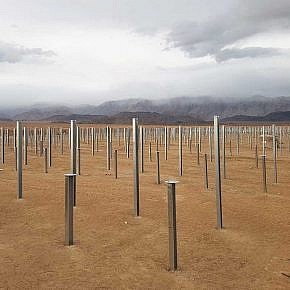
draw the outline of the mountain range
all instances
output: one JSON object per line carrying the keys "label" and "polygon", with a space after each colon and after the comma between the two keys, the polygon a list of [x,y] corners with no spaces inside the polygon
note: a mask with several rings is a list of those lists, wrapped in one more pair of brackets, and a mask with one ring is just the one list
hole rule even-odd
{"label": "mountain range", "polygon": [[[190,123],[211,121],[214,115],[218,115],[226,121],[265,121],[269,118],[273,121],[279,121],[281,117],[284,121],[290,120],[290,116],[280,112],[290,111],[290,97],[283,96],[279,97],[272,97],[256,96],[245,98],[218,98],[207,96],[199,97],[181,97],[177,98],[153,100],[145,99],[131,99],[112,101],[107,101],[98,105],[73,105],[75,106],[63,105],[37,104],[31,106],[21,107],[0,108],[0,120],[10,120],[49,121],[59,122],[74,119],[84,122],[109,123],[125,123],[130,122],[130,118],[137,116],[142,119],[143,118],[144,123],[152,124],[157,122],[170,124],[181,123]],[[268,115],[272,113],[278,113],[273,115]]]}

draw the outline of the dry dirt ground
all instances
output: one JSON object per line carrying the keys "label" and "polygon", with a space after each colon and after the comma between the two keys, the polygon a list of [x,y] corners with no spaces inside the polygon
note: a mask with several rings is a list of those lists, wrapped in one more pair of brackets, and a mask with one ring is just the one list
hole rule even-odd
{"label": "dry dirt ground", "polygon": [[[89,144],[82,144],[81,175],[77,179],[77,206],[74,210],[75,245],[70,247],[64,246],[64,173],[69,173],[70,159],[67,144],[64,155],[60,155],[59,148],[53,147],[52,166],[45,175],[43,157],[36,156],[29,148],[28,164],[23,171],[24,197],[21,201],[16,198],[16,176],[13,147],[7,148],[6,164],[0,166],[3,170],[0,174],[0,289],[15,289],[63,288],[72,289],[290,289],[290,153],[285,149],[282,156],[278,155],[278,184],[273,184],[273,167],[270,153],[267,162],[268,193],[263,193],[261,167],[255,168],[254,151],[250,151],[245,137],[238,158],[233,149],[233,156],[227,158],[228,179],[222,180],[224,230],[216,230],[216,218],[214,164],[209,162],[209,190],[204,188],[204,162],[197,166],[195,148],[192,154],[184,145],[184,176],[178,177],[177,143],[170,146],[168,161],[164,160],[163,147],[160,151],[162,185],[156,185],[155,145],[153,148],[153,162],[148,162],[148,142],[145,147],[145,172],[140,175],[141,218],[133,217],[133,165],[131,157],[127,160],[122,143],[119,148],[114,140],[113,148],[119,150],[119,178],[115,180],[113,172],[107,172],[105,143],[101,141],[99,152],[92,158]],[[175,178],[180,181],[176,188],[177,200],[178,271],[174,273],[168,271],[167,187],[163,182],[169,178]],[[208,154],[207,139],[201,149]]]}

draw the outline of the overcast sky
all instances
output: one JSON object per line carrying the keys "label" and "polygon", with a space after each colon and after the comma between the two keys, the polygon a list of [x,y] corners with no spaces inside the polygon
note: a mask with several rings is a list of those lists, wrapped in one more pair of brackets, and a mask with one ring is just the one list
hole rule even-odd
{"label": "overcast sky", "polygon": [[150,0],[65,0],[0,0],[0,93],[1,105],[49,102],[55,103],[96,104],[106,100],[136,97],[149,98],[158,98],[205,95],[235,97],[257,95],[257,94],[269,96],[290,95],[290,0],[284,0]]}

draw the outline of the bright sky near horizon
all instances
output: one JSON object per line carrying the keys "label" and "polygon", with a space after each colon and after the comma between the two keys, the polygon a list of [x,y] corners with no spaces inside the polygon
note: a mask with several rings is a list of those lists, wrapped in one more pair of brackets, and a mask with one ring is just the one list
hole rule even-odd
{"label": "bright sky near horizon", "polygon": [[0,0],[0,95],[1,105],[24,104],[47,102],[53,103],[94,104],[107,100],[135,97],[148,98],[159,98],[207,95],[233,97],[246,97],[259,94],[269,96],[290,95],[290,0],[284,0],[166,0],[94,0]]}

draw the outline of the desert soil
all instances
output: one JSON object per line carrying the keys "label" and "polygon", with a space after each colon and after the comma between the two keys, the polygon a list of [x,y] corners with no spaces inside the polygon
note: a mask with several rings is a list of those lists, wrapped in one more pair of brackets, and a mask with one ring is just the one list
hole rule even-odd
{"label": "desert soil", "polygon": [[[64,174],[70,172],[70,157],[68,143],[63,156],[53,144],[52,166],[46,175],[44,171],[44,160],[29,147],[28,163],[23,172],[24,198],[18,201],[16,188],[17,184],[13,146],[6,147],[6,161],[0,172],[0,289],[38,289],[42,288],[95,289],[290,289],[290,153],[286,147],[278,159],[278,184],[273,184],[273,166],[271,150],[267,156],[267,171],[268,193],[263,192],[261,166],[255,167],[254,150],[251,151],[245,137],[238,157],[233,142],[233,156],[227,158],[227,179],[222,179],[222,193],[224,230],[216,229],[215,169],[214,162],[209,162],[209,190],[204,187],[204,153],[208,153],[208,141],[204,139],[200,166],[196,161],[196,150],[194,146],[192,154],[184,144],[184,176],[178,177],[178,144],[170,144],[168,160],[164,161],[164,149],[160,146],[161,172],[161,185],[156,184],[155,144],[153,147],[153,161],[148,161],[148,141],[145,146],[145,172],[140,175],[140,218],[133,216],[133,168],[132,155],[127,160],[122,142],[120,147],[113,139],[113,149],[118,149],[118,179],[114,179],[114,171],[108,172],[106,168],[106,149],[105,140],[101,141],[99,151],[91,156],[91,144],[81,144],[81,175],[77,177],[77,205],[74,211],[74,230],[75,246],[64,246]],[[180,182],[176,185],[177,205],[178,270],[175,274],[169,271],[168,247],[167,186],[164,181],[172,177]]]}

